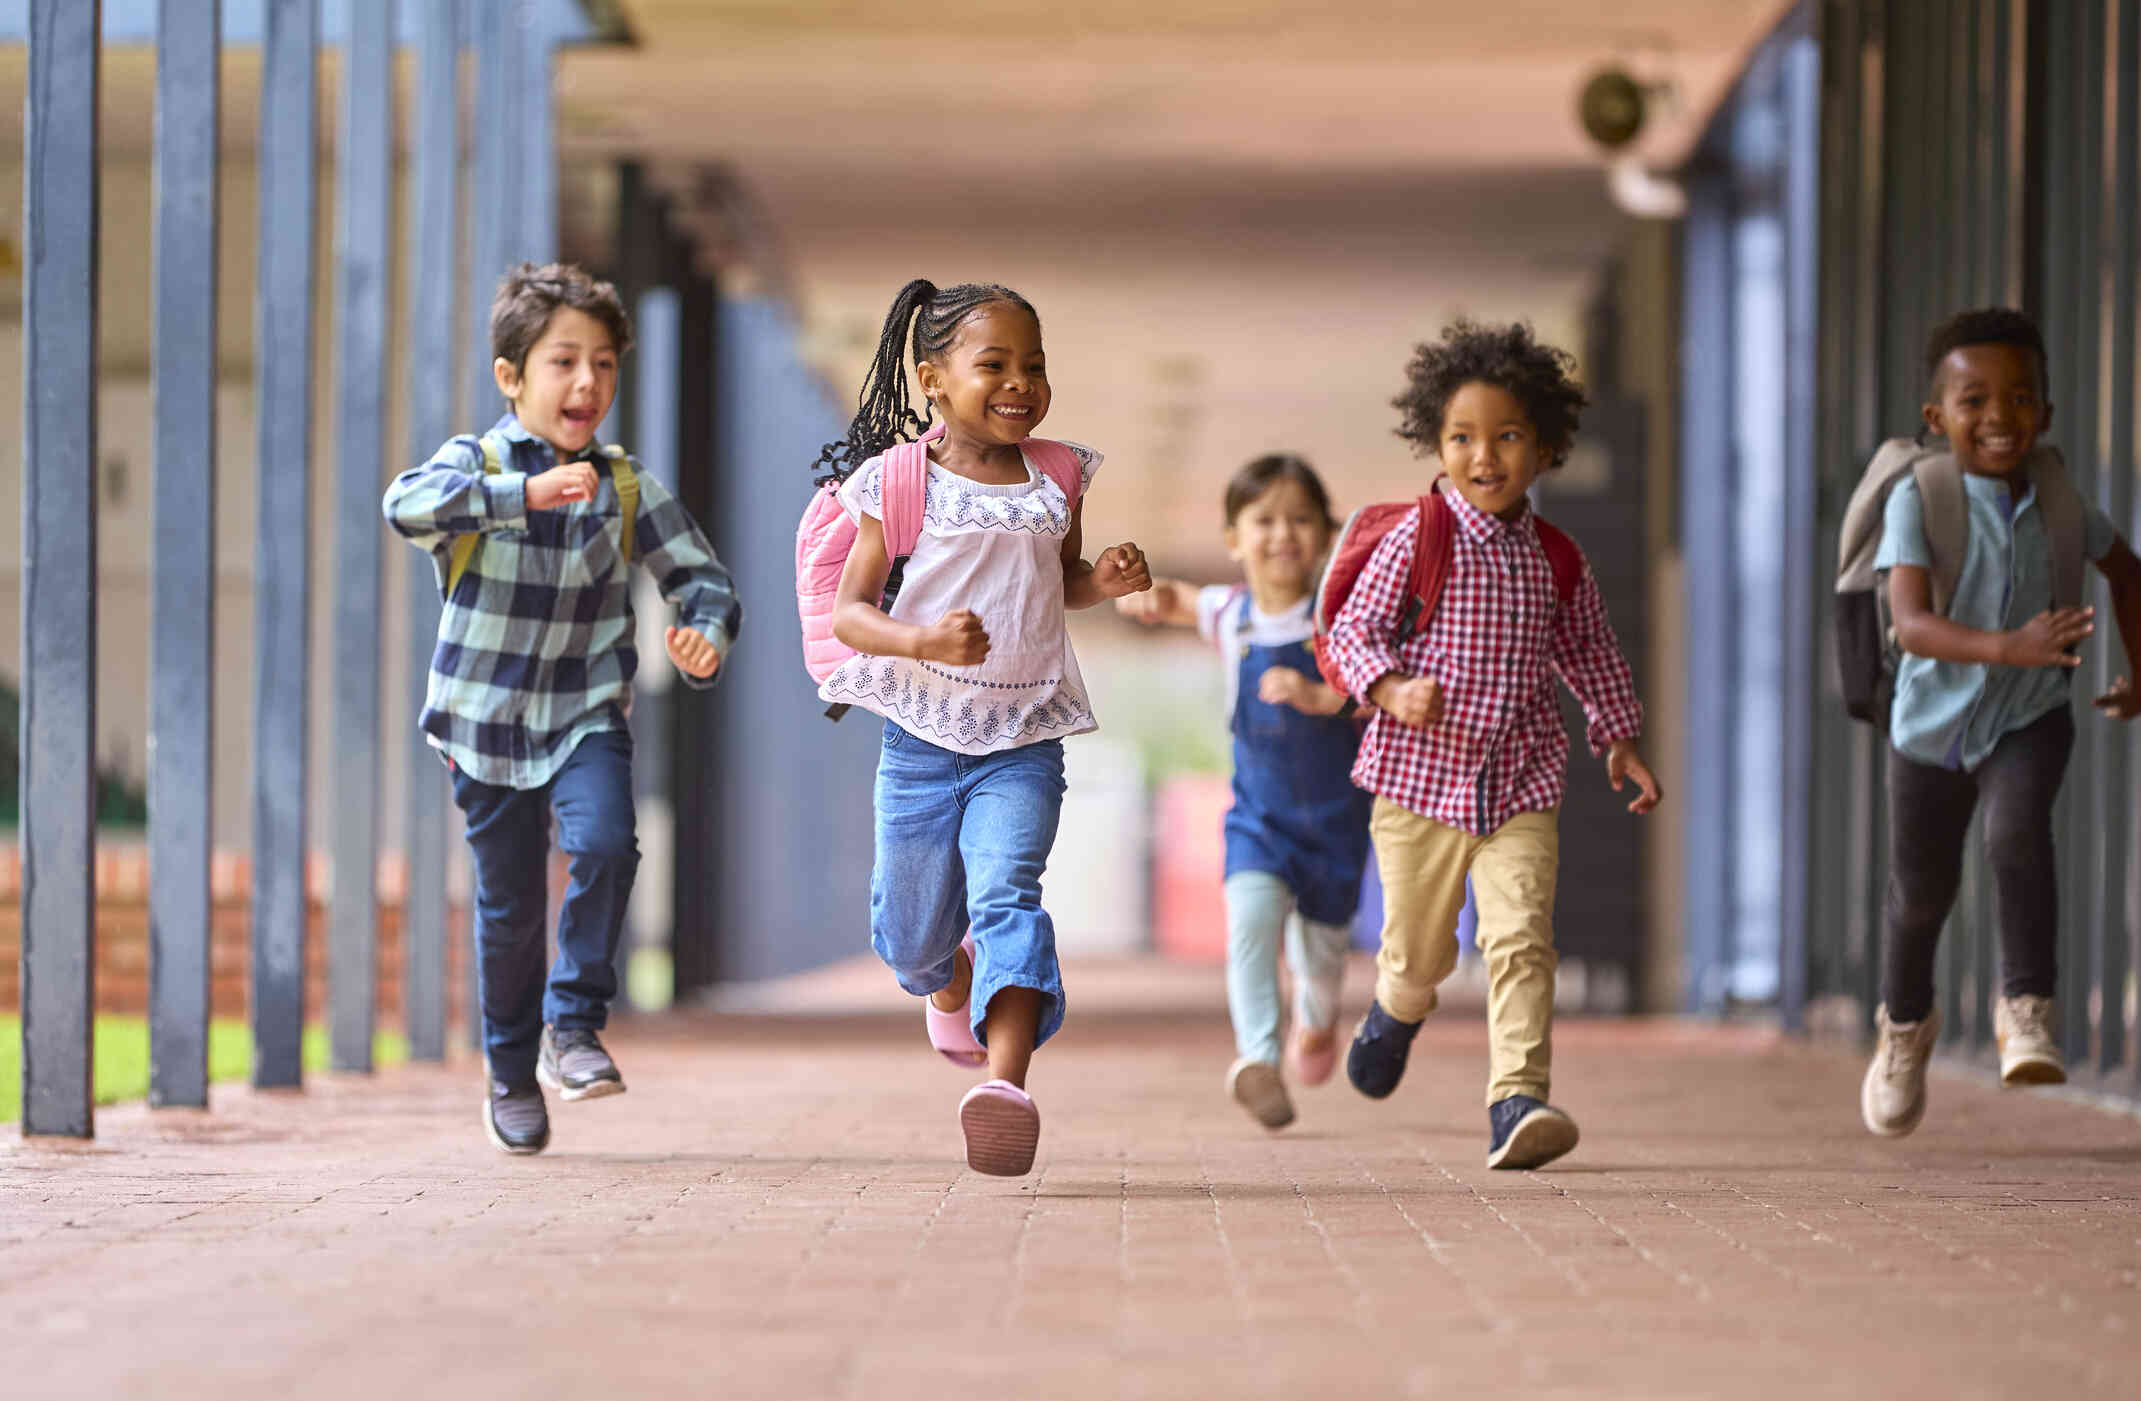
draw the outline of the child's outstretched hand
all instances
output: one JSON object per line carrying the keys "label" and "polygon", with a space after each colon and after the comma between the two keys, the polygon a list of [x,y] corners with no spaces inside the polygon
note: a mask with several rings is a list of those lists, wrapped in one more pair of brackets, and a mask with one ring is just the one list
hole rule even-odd
{"label": "child's outstretched hand", "polygon": [[1662,789],[1654,775],[1640,756],[1632,739],[1623,739],[1614,742],[1609,749],[1606,759],[1609,780],[1615,792],[1622,791],[1625,781],[1633,780],[1641,791],[1627,808],[1631,813],[1644,814],[1654,809],[1662,799]]}
{"label": "child's outstretched hand", "polygon": [[2106,692],[2095,699],[2094,706],[2115,719],[2129,720],[2141,713],[2141,691],[2136,691],[2126,677],[2120,677],[2113,682]]}
{"label": "child's outstretched hand", "polygon": [[1147,590],[1117,597],[1114,602],[1119,613],[1133,620],[1150,625],[1160,624],[1165,621],[1165,602],[1155,590]]}
{"label": "child's outstretched hand", "polygon": [[1093,583],[1101,598],[1117,598],[1151,589],[1153,581],[1143,551],[1133,543],[1126,542],[1104,550],[1094,564],[1092,573]]}
{"label": "child's outstretched hand", "polygon": [[2080,657],[2067,649],[2080,643],[2093,632],[2093,607],[2046,609],[2021,627],[2004,635],[2002,651],[2004,664],[2017,667],[2079,667]]}
{"label": "child's outstretched hand", "polygon": [[1344,706],[1345,698],[1342,694],[1291,667],[1274,665],[1262,672],[1258,681],[1258,698],[1267,704],[1278,705],[1283,704],[1309,715],[1333,715]]}
{"label": "child's outstretched hand", "polygon": [[550,510],[567,503],[592,500],[596,489],[597,476],[593,467],[584,461],[563,464],[528,478],[525,487],[526,507],[531,510]]}
{"label": "child's outstretched hand", "polygon": [[990,649],[990,641],[978,616],[969,610],[961,609],[948,613],[923,629],[916,654],[918,659],[958,666],[977,664],[985,659]]}
{"label": "child's outstretched hand", "polygon": [[1444,706],[1442,687],[1431,677],[1405,677],[1393,672],[1380,680],[1369,690],[1369,701],[1401,723],[1416,729],[1427,729],[1439,722]]}
{"label": "child's outstretched hand", "polygon": [[697,679],[704,679],[713,675],[721,663],[721,656],[711,641],[694,629],[672,626],[666,629],[665,640],[667,653],[678,670]]}

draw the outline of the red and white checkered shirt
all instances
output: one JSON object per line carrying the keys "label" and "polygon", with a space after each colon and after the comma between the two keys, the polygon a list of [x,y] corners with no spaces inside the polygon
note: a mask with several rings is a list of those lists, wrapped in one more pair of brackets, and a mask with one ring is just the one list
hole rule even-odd
{"label": "red and white checkered shirt", "polygon": [[1433,677],[1443,689],[1443,715],[1431,729],[1414,729],[1379,711],[1372,713],[1351,777],[1356,785],[1448,826],[1486,837],[1518,813],[1557,808],[1564,797],[1568,744],[1553,685],[1557,675],[1583,706],[1592,753],[1640,733],[1644,715],[1589,564],[1568,607],[1559,607],[1552,570],[1530,511],[1513,524],[1479,512],[1452,490],[1444,498],[1456,515],[1453,555],[1438,607],[1430,623],[1398,647],[1395,632],[1407,596],[1420,516],[1415,509],[1378,543],[1332,627],[1329,640],[1351,694],[1360,698],[1387,673]]}

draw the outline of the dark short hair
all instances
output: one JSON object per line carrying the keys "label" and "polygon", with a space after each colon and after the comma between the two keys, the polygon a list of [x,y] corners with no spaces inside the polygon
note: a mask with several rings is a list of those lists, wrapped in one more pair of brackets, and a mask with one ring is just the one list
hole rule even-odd
{"label": "dark short hair", "polygon": [[1279,481],[1291,481],[1301,486],[1330,529],[1335,527],[1328,494],[1319,477],[1307,460],[1295,454],[1276,453],[1257,457],[1246,464],[1233,475],[1226,486],[1224,504],[1226,525],[1232,526],[1241,512]]}
{"label": "dark short hair", "polygon": [[1963,311],[1938,324],[1928,338],[1925,361],[1929,387],[1937,394],[1940,387],[1943,361],[1957,348],[1982,345],[2007,345],[2033,351],[2039,371],[2039,390],[2049,392],[2048,358],[2042,332],[2033,319],[2020,311],[2002,306]]}
{"label": "dark short hair", "polygon": [[1539,342],[1526,322],[1487,327],[1462,317],[1443,329],[1439,341],[1419,344],[1407,368],[1408,388],[1391,402],[1401,411],[1401,426],[1395,431],[1422,451],[1438,453],[1444,419],[1451,399],[1465,384],[1479,382],[1494,385],[1515,396],[1528,416],[1551,466],[1559,466],[1571,446],[1581,411],[1589,401],[1573,373],[1576,361],[1567,351]]}
{"label": "dark short hair", "polygon": [[555,263],[539,266],[525,262],[509,271],[501,281],[491,310],[490,331],[493,358],[510,361],[517,373],[524,372],[526,359],[561,306],[579,310],[601,323],[607,331],[620,358],[631,347],[631,322],[614,284],[596,279],[575,264]]}

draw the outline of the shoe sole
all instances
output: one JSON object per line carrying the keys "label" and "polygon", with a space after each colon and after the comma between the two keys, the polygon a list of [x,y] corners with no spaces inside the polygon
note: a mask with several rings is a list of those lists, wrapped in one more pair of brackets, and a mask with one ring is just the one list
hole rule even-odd
{"label": "shoe sole", "polygon": [[1022,1176],[1030,1171],[1036,1155],[1040,1124],[1036,1108],[1001,1095],[980,1095],[962,1104],[959,1117],[965,1141],[968,1166],[980,1174],[1009,1177]]}
{"label": "shoe sole", "polygon": [[548,1134],[539,1144],[516,1146],[506,1141],[497,1130],[487,1104],[482,1110],[482,1118],[487,1138],[496,1148],[508,1154],[518,1156],[529,1156],[541,1153],[548,1145]]}
{"label": "shoe sole", "polygon": [[624,1093],[627,1088],[621,1080],[599,1080],[577,1088],[565,1086],[560,1079],[545,1066],[538,1065],[537,1081],[546,1088],[553,1090],[567,1103],[611,1096]]}
{"label": "shoe sole", "polygon": [[1260,1124],[1268,1129],[1280,1129],[1294,1121],[1295,1113],[1278,1068],[1258,1061],[1236,1062],[1228,1077],[1229,1095]]}
{"label": "shoe sole", "polygon": [[1490,1169],[1524,1170],[1538,1167],[1561,1157],[1576,1147],[1580,1136],[1576,1123],[1566,1115],[1547,1109],[1536,1109],[1519,1120],[1500,1149],[1489,1154],[1487,1164]]}
{"label": "shoe sole", "polygon": [[2032,1057],[2003,1068],[2001,1079],[2004,1086],[2022,1087],[2064,1084],[2068,1078],[2062,1062]]}

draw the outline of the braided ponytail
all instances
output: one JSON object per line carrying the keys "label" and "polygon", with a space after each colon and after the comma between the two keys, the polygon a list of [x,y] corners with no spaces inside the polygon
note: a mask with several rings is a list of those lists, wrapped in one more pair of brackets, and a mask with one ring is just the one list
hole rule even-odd
{"label": "braided ponytail", "polygon": [[900,442],[919,438],[931,421],[913,409],[908,390],[908,363],[902,356],[903,341],[911,344],[911,362],[938,358],[951,346],[963,321],[986,305],[1012,304],[1039,318],[1032,305],[1015,291],[997,284],[961,284],[941,290],[925,279],[915,279],[902,287],[892,303],[860,395],[857,412],[842,439],[825,445],[813,466],[817,485],[844,480],[867,461]]}

